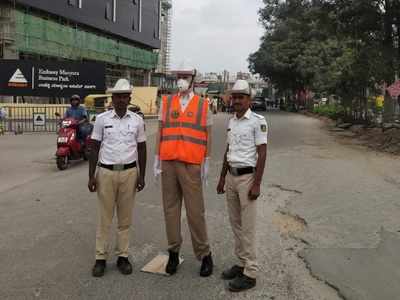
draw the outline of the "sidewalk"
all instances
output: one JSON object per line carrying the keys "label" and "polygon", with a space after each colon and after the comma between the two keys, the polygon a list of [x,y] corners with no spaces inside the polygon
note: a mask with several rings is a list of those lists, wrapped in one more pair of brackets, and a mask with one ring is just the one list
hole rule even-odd
{"label": "sidewalk", "polygon": [[326,117],[310,113],[305,113],[306,116],[321,120],[329,131],[336,137],[339,142],[350,145],[362,146],[370,149],[374,151],[388,153],[394,155],[400,155],[400,128],[393,127],[388,129],[377,127],[367,127],[357,124],[342,124],[343,126],[337,126],[336,121]]}

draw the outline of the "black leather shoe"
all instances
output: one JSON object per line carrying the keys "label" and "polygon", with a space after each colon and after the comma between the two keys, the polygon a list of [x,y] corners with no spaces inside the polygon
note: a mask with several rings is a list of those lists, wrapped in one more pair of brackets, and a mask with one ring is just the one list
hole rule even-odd
{"label": "black leather shoe", "polygon": [[232,280],[239,276],[243,275],[244,268],[236,265],[235,265],[229,269],[225,270],[221,275],[221,278],[225,280]]}
{"label": "black leather shoe", "polygon": [[95,264],[92,270],[92,276],[97,277],[102,277],[104,275],[106,266],[106,260],[96,260]]}
{"label": "black leather shoe", "polygon": [[177,270],[179,263],[179,252],[177,252],[169,251],[169,259],[166,268],[166,273],[170,274],[171,275],[175,274],[177,271]]}
{"label": "black leather shoe", "polygon": [[203,277],[207,277],[211,275],[213,271],[213,262],[212,258],[211,253],[210,254],[204,257],[203,256],[200,272],[200,276]]}
{"label": "black leather shoe", "polygon": [[229,290],[233,292],[239,292],[247,290],[252,288],[256,286],[256,279],[252,278],[249,277],[243,274],[243,275],[237,277],[230,282],[229,283]]}
{"label": "black leather shoe", "polygon": [[117,266],[120,272],[125,275],[128,275],[132,273],[132,266],[127,257],[123,257],[119,256],[117,262]]}

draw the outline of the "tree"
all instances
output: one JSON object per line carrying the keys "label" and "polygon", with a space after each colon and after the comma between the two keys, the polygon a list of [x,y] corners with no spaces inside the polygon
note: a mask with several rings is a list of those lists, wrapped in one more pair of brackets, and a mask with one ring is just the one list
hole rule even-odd
{"label": "tree", "polygon": [[317,92],[333,93],[340,96],[344,105],[350,110],[361,110],[354,103],[366,110],[367,106],[367,90],[373,91],[377,85],[394,82],[395,74],[399,72],[400,53],[399,46],[400,36],[400,5],[398,0],[378,0],[374,1],[354,0],[315,0],[311,1],[297,0],[280,1],[274,0],[264,0],[264,6],[260,11],[260,20],[266,31],[259,50],[249,56],[249,64],[251,71],[271,80],[279,89],[293,91],[303,89],[308,89]]}

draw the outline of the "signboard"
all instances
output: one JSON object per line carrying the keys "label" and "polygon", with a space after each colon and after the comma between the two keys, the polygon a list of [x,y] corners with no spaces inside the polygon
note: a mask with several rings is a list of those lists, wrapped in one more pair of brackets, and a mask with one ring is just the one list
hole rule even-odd
{"label": "signboard", "polygon": [[397,81],[387,88],[387,90],[392,98],[397,98],[400,94],[400,80]]}
{"label": "signboard", "polygon": [[84,62],[86,63],[68,62],[65,61],[61,62],[13,60],[0,60],[0,95],[21,96],[58,97],[69,97],[75,93],[83,97],[89,94],[104,93],[105,89],[105,65],[101,63]]}
{"label": "signboard", "polygon": [[46,120],[46,114],[44,113],[33,113],[33,122],[34,126],[45,126]]}
{"label": "signboard", "polygon": [[137,105],[141,108],[141,111],[145,114],[156,114],[157,106],[156,104],[157,98],[158,87],[134,87],[133,90],[132,97],[133,101],[130,102]]}

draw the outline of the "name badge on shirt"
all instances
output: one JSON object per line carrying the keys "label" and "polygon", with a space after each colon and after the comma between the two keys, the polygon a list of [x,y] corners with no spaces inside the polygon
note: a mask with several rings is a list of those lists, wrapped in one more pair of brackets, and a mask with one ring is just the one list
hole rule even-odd
{"label": "name badge on shirt", "polygon": [[108,129],[113,128],[113,125],[107,125],[106,124],[105,129]]}

